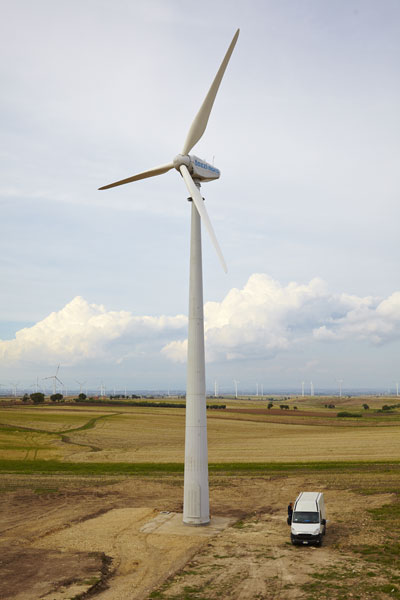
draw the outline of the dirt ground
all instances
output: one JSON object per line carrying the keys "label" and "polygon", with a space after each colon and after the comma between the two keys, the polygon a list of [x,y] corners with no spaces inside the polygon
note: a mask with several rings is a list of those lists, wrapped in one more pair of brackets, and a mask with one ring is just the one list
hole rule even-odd
{"label": "dirt ground", "polygon": [[[49,477],[2,476],[0,544],[0,600],[61,600],[91,597],[100,600],[137,600],[149,598],[187,598],[278,599],[285,600],[308,598],[301,588],[313,572],[334,566],[351,568],[355,584],[365,576],[361,562],[351,549],[359,544],[380,544],[384,541],[382,531],[366,510],[390,503],[393,499],[391,494],[358,495],[353,492],[304,475],[285,477],[213,477],[210,484],[212,527],[191,528],[180,525],[182,506],[182,479],[178,477],[98,480]],[[291,546],[286,518],[286,506],[301,491],[316,489],[325,493],[328,519],[327,532],[322,548]],[[365,595],[365,599],[382,597]]]}

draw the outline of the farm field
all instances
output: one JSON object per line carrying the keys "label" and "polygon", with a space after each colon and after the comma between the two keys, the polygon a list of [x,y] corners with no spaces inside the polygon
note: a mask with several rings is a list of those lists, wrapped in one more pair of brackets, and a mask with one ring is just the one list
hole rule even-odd
{"label": "farm field", "polygon": [[[0,459],[29,460],[57,460],[74,462],[183,463],[185,416],[184,408],[124,407],[83,407],[75,405],[41,407],[25,406],[0,409]],[[270,410],[253,403],[246,405],[243,401],[234,403],[225,410],[208,411],[209,462],[272,462],[392,460],[400,459],[400,413],[386,414],[365,411],[361,418],[337,418],[336,413],[318,406],[300,406],[296,412],[274,408]]]}
{"label": "farm field", "polygon": [[[334,410],[326,408],[322,399],[289,400],[290,409],[266,408],[266,402],[237,400],[228,401],[226,410],[208,411],[210,475],[211,528],[191,528],[180,525],[183,488],[184,409],[122,406],[34,405],[0,407],[0,494],[1,530],[0,597],[5,600],[55,600],[90,597],[106,600],[158,598],[172,600],[217,598],[302,600],[373,599],[400,598],[399,528],[400,506],[400,479],[399,410],[377,413],[388,399],[367,400],[370,410],[362,410],[363,399],[348,399]],[[302,490],[324,490],[329,522],[323,548],[291,547],[285,507]],[[355,416],[344,418],[335,416],[339,410],[351,411]]]}

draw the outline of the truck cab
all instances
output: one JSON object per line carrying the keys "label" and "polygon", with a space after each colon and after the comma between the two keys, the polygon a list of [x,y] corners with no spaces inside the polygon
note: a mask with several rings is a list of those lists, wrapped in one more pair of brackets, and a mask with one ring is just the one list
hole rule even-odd
{"label": "truck cab", "polygon": [[291,541],[293,545],[302,544],[314,544],[321,547],[323,537],[326,532],[326,516],[323,492],[301,492],[297,498],[294,505],[291,526]]}

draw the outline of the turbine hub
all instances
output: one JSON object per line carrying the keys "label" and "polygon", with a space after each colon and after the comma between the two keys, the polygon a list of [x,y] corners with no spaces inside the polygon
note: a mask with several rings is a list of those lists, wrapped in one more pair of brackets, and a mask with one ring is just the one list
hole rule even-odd
{"label": "turbine hub", "polygon": [[173,160],[173,164],[175,169],[179,171],[179,167],[184,164],[190,171],[190,166],[191,162],[190,157],[187,155],[178,154]]}
{"label": "turbine hub", "polygon": [[212,181],[220,177],[220,170],[205,161],[194,155],[184,155],[178,154],[173,160],[174,168],[179,171],[181,165],[185,165],[188,169],[190,174],[194,180],[198,180],[203,182]]}

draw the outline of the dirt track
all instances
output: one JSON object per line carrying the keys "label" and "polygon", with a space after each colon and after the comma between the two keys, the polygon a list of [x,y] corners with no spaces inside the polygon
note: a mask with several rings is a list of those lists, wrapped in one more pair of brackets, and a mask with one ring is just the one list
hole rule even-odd
{"label": "dirt track", "polygon": [[[3,494],[2,509],[0,582],[2,600],[58,600],[77,597],[91,589],[91,596],[104,600],[130,600],[148,598],[151,592],[170,577],[162,597],[178,597],[184,588],[203,590],[207,598],[278,598],[286,600],[303,597],[299,587],[313,571],[326,565],[351,563],[356,571],[358,567],[354,554],[346,555],[346,548],[360,539],[363,543],[378,543],[383,540],[365,509],[391,502],[391,495],[358,496],[349,491],[325,490],[329,522],[324,546],[320,550],[309,547],[292,547],[289,542],[289,531],[285,519],[286,505],[299,492],[313,487],[307,477],[273,478],[221,478],[211,482],[211,504],[213,516],[230,519],[230,526],[208,538],[204,528],[184,528],[186,532],[162,531],[159,526],[173,517],[168,512],[181,512],[182,483],[175,478],[159,480],[130,479],[103,486],[83,485],[81,490],[67,481],[63,492],[37,495],[28,489]],[[354,518],[355,514],[362,515],[362,529]]]}

